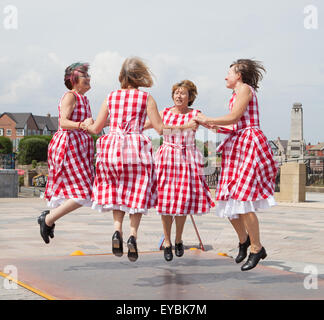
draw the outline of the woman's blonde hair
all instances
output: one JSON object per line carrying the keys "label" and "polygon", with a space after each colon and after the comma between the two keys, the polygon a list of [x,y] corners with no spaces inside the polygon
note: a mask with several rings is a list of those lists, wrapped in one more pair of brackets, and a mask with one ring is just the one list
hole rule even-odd
{"label": "woman's blonde hair", "polygon": [[188,106],[191,106],[193,103],[198,93],[195,85],[192,81],[188,80],[184,80],[180,82],[173,85],[172,90],[172,100],[174,95],[174,94],[177,89],[182,87],[187,89],[188,91],[189,97],[188,102]]}
{"label": "woman's blonde hair", "polygon": [[135,88],[142,87],[151,87],[153,84],[152,74],[150,70],[140,58],[136,57],[128,57],[124,62],[121,69],[119,77],[119,81],[121,84],[121,88],[125,89],[131,86]]}

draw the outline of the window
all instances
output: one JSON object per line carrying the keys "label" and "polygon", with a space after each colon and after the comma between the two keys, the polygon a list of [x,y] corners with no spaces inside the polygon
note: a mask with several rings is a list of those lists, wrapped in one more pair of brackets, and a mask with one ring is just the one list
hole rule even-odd
{"label": "window", "polygon": [[3,136],[3,132],[4,132],[3,128],[0,128],[0,136]]}
{"label": "window", "polygon": [[24,136],[24,129],[17,129],[16,131],[16,135],[19,136]]}
{"label": "window", "polygon": [[11,129],[7,129],[6,132],[6,136],[11,136],[12,134],[12,130]]}

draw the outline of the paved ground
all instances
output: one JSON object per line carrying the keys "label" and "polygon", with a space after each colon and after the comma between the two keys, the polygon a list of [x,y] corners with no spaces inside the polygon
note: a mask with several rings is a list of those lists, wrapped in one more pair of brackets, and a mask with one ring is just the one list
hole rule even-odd
{"label": "paved ground", "polygon": [[[88,208],[82,208],[66,216],[56,223],[55,238],[48,246],[41,240],[36,219],[39,214],[45,207],[44,201],[34,197],[32,190],[24,189],[18,199],[0,199],[0,259],[10,261],[10,259],[33,259],[37,262],[37,257],[52,259],[56,257],[68,257],[73,251],[80,250],[87,255],[94,254],[106,254],[111,252],[111,237],[113,230],[111,213],[99,213]],[[324,205],[324,194],[314,193],[307,193],[306,202],[297,204],[280,203],[275,207],[258,214],[260,225],[262,243],[267,251],[268,257],[259,264],[274,269],[303,275],[305,270],[317,270],[320,278],[324,278]],[[229,256],[235,256],[237,252],[237,238],[229,222],[225,219],[216,218],[212,211],[209,215],[195,218],[196,223],[206,250],[211,254],[225,253]],[[138,247],[141,252],[157,251],[162,232],[160,219],[152,209],[150,214],[143,217],[139,232]],[[6,279],[0,276],[0,299],[45,299],[20,286],[16,289],[9,290],[4,288]],[[183,239],[186,249],[198,246],[198,241],[190,219],[188,219],[185,228]],[[126,216],[124,231],[126,236],[129,230],[128,221]],[[241,272],[239,266],[234,263],[238,276]],[[153,254],[160,255],[163,261],[162,252]]]}

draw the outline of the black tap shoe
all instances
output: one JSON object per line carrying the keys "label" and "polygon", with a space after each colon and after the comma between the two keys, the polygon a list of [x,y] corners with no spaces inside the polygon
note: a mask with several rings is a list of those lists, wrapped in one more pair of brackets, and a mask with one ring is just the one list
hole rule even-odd
{"label": "black tap shoe", "polygon": [[250,245],[250,240],[249,236],[248,236],[246,241],[243,244],[239,243],[239,252],[236,258],[235,257],[235,262],[238,263],[242,262],[246,257],[247,255],[247,250]]}
{"label": "black tap shoe", "polygon": [[164,257],[166,261],[171,261],[173,259],[172,246],[172,245],[168,247],[165,247],[164,250]]}
{"label": "black tap shoe", "polygon": [[123,256],[123,241],[119,231],[115,231],[115,232],[112,237],[112,251],[114,255],[119,257]]}
{"label": "black tap shoe", "polygon": [[48,210],[44,210],[38,218],[37,220],[39,225],[40,225],[40,232],[41,236],[46,244],[47,244],[50,242],[49,237],[54,238],[54,231],[55,225],[54,223],[52,227],[48,226],[45,222],[46,215],[50,213],[50,211]]}
{"label": "black tap shoe", "polygon": [[261,259],[265,259],[267,256],[266,252],[263,246],[262,249],[257,253],[250,253],[247,261],[241,268],[242,271],[247,271],[254,268],[258,263],[260,260]]}
{"label": "black tap shoe", "polygon": [[175,243],[175,253],[177,257],[179,257],[183,256],[184,252],[184,248],[182,240],[180,243]]}
{"label": "black tap shoe", "polygon": [[136,240],[134,236],[130,236],[127,242],[128,250],[128,258],[131,262],[135,262],[138,258],[138,254]]}

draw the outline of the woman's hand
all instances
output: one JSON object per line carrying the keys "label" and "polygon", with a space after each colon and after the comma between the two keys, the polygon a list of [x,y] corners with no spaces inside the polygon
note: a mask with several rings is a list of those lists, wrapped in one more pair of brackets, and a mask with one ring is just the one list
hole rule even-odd
{"label": "woman's hand", "polygon": [[209,121],[210,119],[208,117],[201,113],[197,113],[199,114],[194,118],[195,121],[206,128],[214,131],[215,129],[216,131],[218,130],[218,126],[214,124],[213,124]]}
{"label": "woman's hand", "polygon": [[81,121],[80,128],[84,131],[88,131],[88,127],[94,123],[94,122],[93,118],[89,118],[85,119],[82,123]]}
{"label": "woman's hand", "polygon": [[192,119],[185,125],[187,129],[192,129],[190,130],[196,131],[198,129],[199,125],[199,124],[195,119],[194,117],[193,119]]}
{"label": "woman's hand", "polygon": [[196,121],[201,124],[205,126],[207,125],[208,117],[201,113],[198,113],[198,114],[195,118]]}

